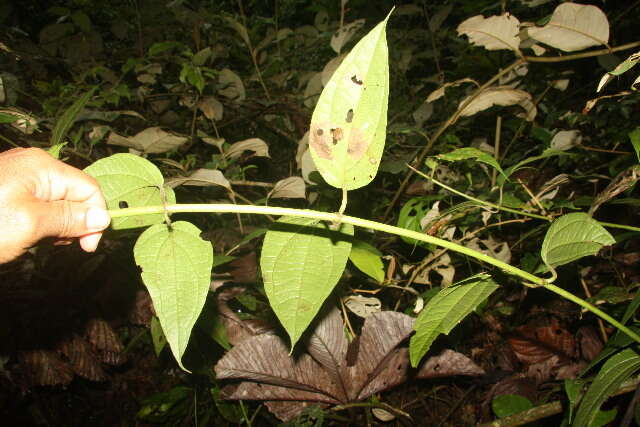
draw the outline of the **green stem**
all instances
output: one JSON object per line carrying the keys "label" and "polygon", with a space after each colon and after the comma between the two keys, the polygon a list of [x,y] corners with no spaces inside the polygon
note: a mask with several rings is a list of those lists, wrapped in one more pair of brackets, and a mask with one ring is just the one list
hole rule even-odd
{"label": "green stem", "polygon": [[[551,222],[554,217],[540,215],[520,210],[505,207],[473,197],[444,184],[409,165],[407,166],[419,175],[431,181],[437,185],[457,195],[485,206],[519,215],[543,220]],[[637,232],[640,232],[640,228],[628,225],[597,221],[601,225],[605,227],[621,229]]]}
{"label": "green stem", "polygon": [[421,241],[454,251],[494,266],[510,274],[522,278],[526,286],[533,287],[543,287],[585,308],[611,324],[628,335],[640,344],[640,336],[598,308],[574,295],[552,284],[548,280],[536,276],[525,271],[477,251],[449,241],[425,234],[390,225],[355,217],[335,213],[278,207],[225,204],[178,204],[180,205],[152,206],[109,210],[110,218],[117,218],[141,215],[169,213],[228,213],[274,215],[282,215],[316,219],[336,223],[345,223],[360,227],[379,231]]}

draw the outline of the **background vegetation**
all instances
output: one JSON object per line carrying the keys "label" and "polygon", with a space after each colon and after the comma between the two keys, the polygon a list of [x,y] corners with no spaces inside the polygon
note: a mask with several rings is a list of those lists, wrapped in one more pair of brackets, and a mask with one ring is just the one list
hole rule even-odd
{"label": "background vegetation", "polygon": [[[121,1],[77,0],[49,2],[4,2],[0,7],[0,90],[0,147],[52,147],[65,161],[82,168],[111,154],[130,151],[144,156],[160,168],[182,203],[230,203],[293,207],[336,212],[342,194],[325,183],[310,163],[305,136],[316,100],[336,61],[396,6],[387,28],[390,74],[387,142],[379,172],[370,186],[350,192],[346,214],[381,221],[455,241],[530,272],[544,274],[539,251],[551,218],[570,212],[587,212],[608,225],[617,242],[598,254],[558,268],[558,286],[593,303],[636,331],[639,246],[637,236],[638,93],[632,90],[637,70],[616,77],[597,95],[601,77],[638,50],[638,2],[594,2],[606,15],[611,28],[608,45],[572,53],[549,49],[540,57],[522,49],[529,59],[493,83],[527,92],[538,114],[528,120],[517,103],[458,118],[459,102],[517,60],[514,52],[476,47],[457,28],[471,16],[510,13],[522,22],[545,23],[560,1],[441,1],[396,3],[389,1]],[[26,425],[130,425],[132,421],[173,425],[277,424],[283,420],[304,425],[383,423],[409,424],[428,419],[435,425],[472,425],[524,411],[526,423],[535,419],[527,410],[536,405],[551,426],[567,421],[588,378],[622,371],[602,364],[609,357],[623,357],[631,377],[638,357],[624,335],[581,308],[544,290],[524,287],[515,279],[464,256],[411,240],[358,230],[362,258],[353,255],[333,295],[350,338],[360,335],[360,347],[375,346],[364,319],[379,310],[415,315],[443,287],[490,269],[499,288],[447,336],[440,336],[419,368],[390,379],[374,393],[353,389],[339,404],[294,394],[290,400],[319,403],[304,410],[274,402],[267,386],[251,400],[236,401],[244,386],[215,378],[213,367],[246,337],[282,332],[266,298],[257,258],[270,217],[228,214],[184,214],[214,245],[216,267],[207,301],[182,362],[193,374],[181,371],[168,348],[131,254],[138,230],[112,231],[96,254],[86,255],[76,248],[42,245],[12,264],[0,266],[0,406],[8,423]],[[638,387],[634,380],[600,393],[609,398],[594,425],[633,422],[639,396],[623,393]],[[505,181],[489,161],[445,155],[465,146],[491,153],[511,178]],[[69,106],[85,94],[90,94],[67,133],[55,132]],[[409,170],[407,163],[463,194],[526,214],[506,212],[458,195]],[[320,335],[343,329],[336,311],[314,330]],[[388,338],[402,341],[412,330],[392,313],[395,328]],[[402,345],[392,361],[407,364]],[[345,350],[345,363],[358,367]]]}

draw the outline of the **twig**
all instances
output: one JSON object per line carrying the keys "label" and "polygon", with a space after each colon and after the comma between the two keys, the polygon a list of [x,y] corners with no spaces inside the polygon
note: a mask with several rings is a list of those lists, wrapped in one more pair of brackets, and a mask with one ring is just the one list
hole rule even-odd
{"label": "twig", "polygon": [[[528,423],[562,413],[562,405],[561,401],[554,401],[504,418],[487,423],[482,424],[478,427],[515,427],[528,424]],[[637,388],[640,383],[640,378],[634,378],[624,383],[620,388],[610,395],[610,397],[628,393],[637,389]]]}
{"label": "twig", "polygon": [[[608,341],[608,337],[605,329],[604,324],[600,318],[597,319],[597,320],[602,340],[603,338],[603,343],[606,343]],[[593,296],[592,295],[588,286],[584,278],[580,278],[580,281],[584,291],[587,298],[591,298]]]}

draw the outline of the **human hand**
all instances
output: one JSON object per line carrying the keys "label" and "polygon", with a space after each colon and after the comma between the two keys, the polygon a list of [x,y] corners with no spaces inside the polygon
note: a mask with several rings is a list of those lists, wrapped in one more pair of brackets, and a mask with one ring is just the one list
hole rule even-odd
{"label": "human hand", "polygon": [[33,148],[17,148],[0,153],[0,263],[8,262],[16,258],[45,237],[56,237],[62,239],[79,238],[80,247],[89,253],[96,250],[103,231],[110,224],[110,218],[106,210],[106,204],[96,180],[80,170],[57,160],[41,149]]}

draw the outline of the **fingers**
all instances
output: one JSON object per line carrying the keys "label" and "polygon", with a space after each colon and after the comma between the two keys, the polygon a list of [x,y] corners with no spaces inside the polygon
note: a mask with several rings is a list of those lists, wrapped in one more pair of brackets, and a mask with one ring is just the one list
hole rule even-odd
{"label": "fingers", "polygon": [[46,237],[52,237],[67,238],[80,237],[92,235],[93,237],[84,240],[86,247],[94,250],[100,237],[99,233],[109,225],[110,221],[108,213],[102,208],[89,206],[85,203],[62,200],[50,202],[44,202],[36,201],[31,204],[32,215],[37,219],[36,240]]}

